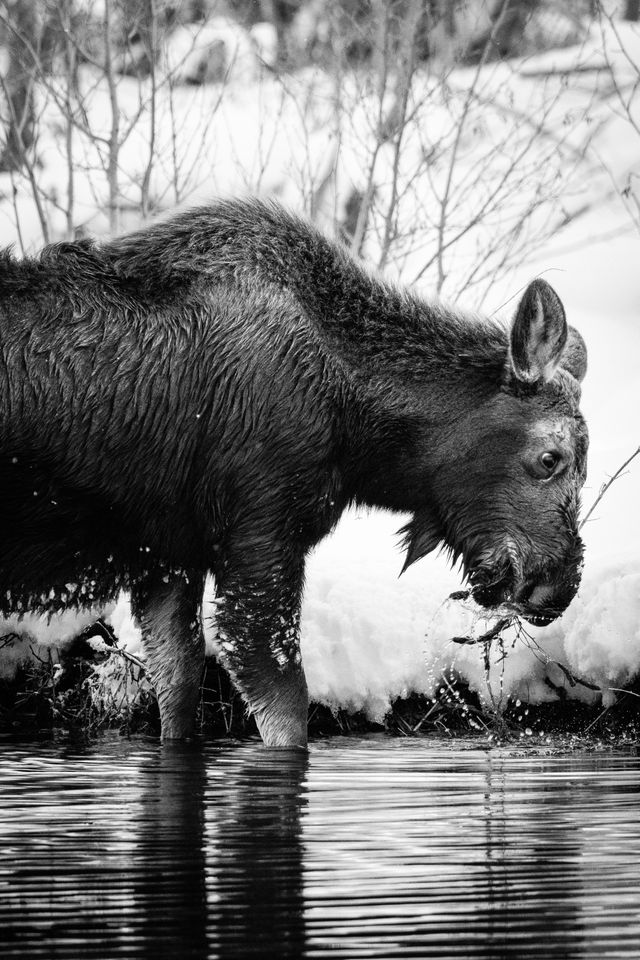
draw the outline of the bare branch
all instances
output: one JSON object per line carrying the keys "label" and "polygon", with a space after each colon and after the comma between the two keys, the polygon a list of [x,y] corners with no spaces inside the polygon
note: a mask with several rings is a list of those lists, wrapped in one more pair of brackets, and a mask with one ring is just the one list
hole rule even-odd
{"label": "bare branch", "polygon": [[105,0],[104,7],[103,32],[105,45],[104,62],[104,71],[108,87],[111,110],[111,128],[110,132],[107,176],[109,189],[109,222],[111,231],[116,233],[119,223],[119,202],[118,169],[120,110],[112,57],[111,44],[111,0]]}
{"label": "bare branch", "polygon": [[612,485],[622,474],[635,457],[640,454],[640,445],[616,471],[607,482],[602,485],[596,498],[579,525],[580,530],[587,521],[608,490]]}

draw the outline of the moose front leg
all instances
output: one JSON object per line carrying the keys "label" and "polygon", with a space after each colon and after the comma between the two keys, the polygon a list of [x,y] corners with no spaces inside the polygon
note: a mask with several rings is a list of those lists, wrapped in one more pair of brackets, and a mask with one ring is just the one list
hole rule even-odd
{"label": "moose front leg", "polygon": [[299,633],[302,569],[301,562],[293,569],[291,565],[271,567],[268,572],[223,577],[219,578],[216,617],[219,658],[247,702],[266,747],[307,747],[308,692],[300,654]]}
{"label": "moose front leg", "polygon": [[160,715],[162,739],[185,739],[193,734],[204,663],[205,648],[200,616],[203,588],[202,574],[189,572],[144,578],[132,587],[132,610],[141,630],[149,675],[157,697]]}

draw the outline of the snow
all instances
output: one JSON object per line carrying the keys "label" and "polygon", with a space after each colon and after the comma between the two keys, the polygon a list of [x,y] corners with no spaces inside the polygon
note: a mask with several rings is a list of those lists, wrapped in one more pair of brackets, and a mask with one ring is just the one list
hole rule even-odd
{"label": "snow", "polygon": [[[505,660],[494,645],[489,684],[480,645],[457,646],[450,638],[483,630],[475,612],[446,597],[461,586],[459,575],[449,569],[443,557],[431,555],[399,575],[403,561],[395,534],[408,518],[377,512],[347,513],[334,533],[309,557],[302,620],[302,655],[312,699],[337,707],[362,710],[380,720],[394,699],[415,692],[432,694],[443,671],[453,669],[484,697],[519,697],[534,702],[554,697],[545,676],[574,696],[596,696],[581,685],[572,687],[554,661],[601,685],[606,704],[640,667],[640,456],[606,494],[583,531],[587,548],[584,577],[578,596],[563,617],[549,628],[530,628],[531,641],[507,636]],[[537,221],[540,241],[531,256],[515,261],[509,275],[486,286],[482,310],[509,318],[513,297],[532,277],[544,275],[560,294],[570,322],[579,328],[589,347],[589,371],[584,384],[582,408],[589,424],[591,440],[588,478],[582,499],[588,508],[602,484],[640,444],[637,412],[640,408],[640,233],[619,193],[640,163],[640,137],[609,99],[593,106],[591,85],[603,82],[597,71],[581,74],[557,112],[557,124],[563,125],[562,110],[583,112],[572,134],[577,145],[587,126],[593,131],[591,148],[555,206],[566,211],[569,224],[548,234],[543,216]],[[328,80],[311,71],[291,80],[287,98],[273,82],[262,78],[259,97],[249,88],[229,91],[209,118],[205,156],[195,154],[211,89],[175,90],[179,112],[198,133],[185,137],[185,166],[191,164],[190,198],[201,200],[210,193],[239,193],[250,188],[277,195],[304,209],[308,199],[302,185],[323,182],[332,171],[327,203],[341,205],[353,186],[362,186],[365,115],[354,121],[361,135],[345,146],[336,167],[336,143],[326,111],[319,105],[314,126],[303,130],[294,108],[297,90],[329,91]],[[487,74],[487,93],[496,98],[508,89],[513,103],[526,109],[537,69],[566,69],[572,53],[565,50],[527,61],[528,79],[493,66]],[[90,621],[90,613],[74,626],[69,615],[8,621],[0,631],[26,634],[28,643],[62,643]],[[123,596],[109,616],[123,646],[140,656],[140,636]],[[451,267],[450,297],[483,237],[465,236]],[[425,258],[424,248],[390,263],[390,274],[413,280]],[[593,37],[572,55],[584,63],[599,64],[603,46]],[[85,181],[77,193],[87,208],[87,222],[96,226],[96,189]],[[444,108],[430,113],[429,138],[436,142],[452,118]],[[213,650],[213,586],[209,581],[203,616],[209,649]],[[412,158],[425,148],[423,139],[408,140],[403,161],[410,181]],[[154,184],[158,198],[170,199],[170,170]],[[141,143],[133,137],[127,146],[130,169],[135,171]],[[37,243],[37,226],[26,215],[22,228],[29,244]],[[488,113],[481,137],[497,134],[499,117]],[[13,648],[0,659],[0,671],[9,672],[18,655]],[[514,217],[529,200],[514,191],[509,200]],[[55,182],[59,163],[50,154],[44,176]],[[459,301],[475,307],[478,290],[463,291]],[[392,157],[382,152],[380,179],[384,183]],[[621,77],[628,81],[629,63],[621,56],[616,60]],[[414,197],[429,193],[423,180],[410,185]],[[569,161],[559,148],[554,178]],[[469,75],[462,72],[450,81],[463,89]],[[636,35],[620,23],[631,46]],[[106,92],[95,89],[97,111]],[[619,41],[609,32],[607,43],[612,50]],[[376,259],[376,239],[366,251]],[[430,276],[420,280],[429,293]],[[139,173],[130,176],[130,186],[139,181]],[[472,142],[466,173],[474,157]]]}
{"label": "snow", "polygon": [[107,607],[91,607],[78,611],[70,609],[60,613],[39,615],[33,614],[24,617],[14,616],[0,620],[0,678],[11,678],[20,662],[30,658],[39,647],[62,647],[102,616],[109,617],[116,607],[115,603]]}

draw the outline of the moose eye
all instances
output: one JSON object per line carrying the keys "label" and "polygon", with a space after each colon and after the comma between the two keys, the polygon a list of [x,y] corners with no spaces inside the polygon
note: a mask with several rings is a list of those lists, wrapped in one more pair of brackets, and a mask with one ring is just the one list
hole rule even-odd
{"label": "moose eye", "polygon": [[551,451],[546,451],[539,455],[539,463],[547,476],[551,476],[560,461],[560,456],[557,452]]}

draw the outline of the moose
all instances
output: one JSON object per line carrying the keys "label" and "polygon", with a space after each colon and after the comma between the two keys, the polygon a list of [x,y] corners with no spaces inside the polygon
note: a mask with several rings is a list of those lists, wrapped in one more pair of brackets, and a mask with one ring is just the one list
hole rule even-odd
{"label": "moose", "polygon": [[212,572],[216,586],[216,626],[221,660],[250,707],[266,746],[306,746],[308,696],[298,640],[306,554],[333,529],[347,505],[364,504],[412,515],[404,530],[407,567],[440,545],[461,561],[473,596],[485,608],[507,603],[535,624],[559,617],[578,589],[583,551],[576,524],[587,450],[587,430],[578,406],[586,362],[585,342],[567,323],[560,298],[539,278],[525,289],[510,327],[423,300],[369,272],[346,248],[272,202],[228,200],[180,213],[117,239],[52,244],[32,259],[3,254],[0,271],[0,614],[45,613],[106,603],[122,588],[130,591],[159,705],[163,738],[187,738],[193,730],[204,658],[201,610],[204,578]]}

